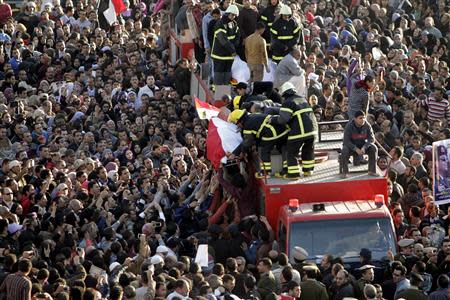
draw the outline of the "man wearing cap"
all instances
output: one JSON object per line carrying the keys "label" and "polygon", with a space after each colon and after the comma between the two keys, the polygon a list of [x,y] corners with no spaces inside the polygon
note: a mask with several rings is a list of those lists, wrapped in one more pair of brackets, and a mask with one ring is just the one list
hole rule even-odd
{"label": "man wearing cap", "polygon": [[319,281],[316,280],[319,271],[316,265],[307,265],[303,267],[304,273],[301,284],[300,284],[302,292],[300,296],[300,300],[328,300],[328,294],[325,285]]}
{"label": "man wearing cap", "polygon": [[309,255],[307,251],[303,248],[299,246],[295,246],[292,251],[292,254],[293,268],[296,270],[301,274],[302,274],[304,265],[305,266],[308,265],[305,261]]}
{"label": "man wearing cap", "polygon": [[366,120],[366,115],[362,110],[354,112],[354,119],[347,123],[344,132],[344,136],[341,156],[340,161],[342,168],[342,177],[344,178],[348,177],[349,170],[348,167],[348,162],[350,155],[353,155],[354,159],[367,153],[369,157],[369,170],[368,174],[371,176],[377,176],[376,170],[376,166],[378,150],[374,143],[375,139],[373,130],[370,124]]}
{"label": "man wearing cap", "polygon": [[421,275],[417,273],[413,272],[411,272],[410,277],[410,287],[400,292],[397,291],[396,294],[395,299],[402,299],[400,298],[411,300],[427,300],[428,298],[423,292],[419,290],[419,286],[422,281],[423,283],[423,279]]}
{"label": "man wearing cap", "polygon": [[414,240],[412,239],[401,239],[398,243],[399,248],[400,246],[400,253],[396,254],[394,258],[394,260],[399,261],[406,267],[407,267],[409,271],[411,269],[413,265],[418,259],[413,253],[414,247]]}
{"label": "man wearing cap", "polygon": [[358,269],[361,271],[361,278],[357,280],[355,294],[356,297],[360,297],[363,296],[364,292],[364,287],[367,285],[372,283],[374,279],[374,266],[372,265],[365,265]]}
{"label": "man wearing cap", "polygon": [[240,43],[240,32],[235,18],[239,15],[239,8],[233,4],[228,7],[224,16],[216,23],[214,31],[214,37],[211,49],[211,56],[213,60],[214,68],[214,84],[219,85],[226,85],[230,83],[231,77],[231,69],[237,49]]}

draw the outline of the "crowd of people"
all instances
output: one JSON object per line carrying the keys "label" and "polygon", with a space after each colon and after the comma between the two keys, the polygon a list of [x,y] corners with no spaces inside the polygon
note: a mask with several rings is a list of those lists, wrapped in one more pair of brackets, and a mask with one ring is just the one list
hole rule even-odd
{"label": "crowd of people", "polygon": [[[109,24],[104,13],[98,13],[104,1],[77,0],[29,1],[13,11],[8,1],[0,0],[0,175],[1,191],[0,214],[0,299],[166,299],[171,300],[294,299],[449,299],[450,246],[449,231],[450,210],[446,211],[433,200],[432,187],[433,164],[430,146],[434,141],[449,139],[450,110],[448,97],[450,89],[450,9],[449,0],[361,0],[313,1],[203,0],[123,1],[126,9],[117,15],[117,22]],[[261,81],[265,73],[273,73],[275,89],[293,79],[296,97],[303,97],[318,121],[367,120],[378,146],[370,148],[370,159],[377,159],[377,171],[388,179],[390,207],[398,240],[399,254],[386,253],[386,268],[380,271],[372,266],[370,249],[362,249],[359,270],[345,270],[345,261],[326,252],[318,265],[299,244],[289,256],[279,251],[272,226],[263,215],[259,217],[256,183],[250,163],[245,172],[238,168],[212,170],[206,156],[207,123],[197,117],[190,94],[190,78],[199,63],[208,63],[212,82],[218,85],[229,84],[233,61],[237,56],[248,63],[252,81]],[[168,36],[175,23],[180,39],[192,39],[195,59],[182,58],[171,65]],[[283,102],[283,93],[271,88],[263,93],[274,102]],[[359,155],[353,163],[365,163],[363,153],[351,147]],[[202,259],[195,260],[202,245],[208,245]],[[279,64],[271,71],[270,62]]]}

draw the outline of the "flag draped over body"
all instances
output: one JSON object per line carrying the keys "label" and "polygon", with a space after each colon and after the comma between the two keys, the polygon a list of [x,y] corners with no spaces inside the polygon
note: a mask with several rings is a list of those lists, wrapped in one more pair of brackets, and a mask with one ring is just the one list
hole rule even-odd
{"label": "flag draped over body", "polygon": [[217,117],[210,118],[208,129],[208,134],[206,142],[207,148],[207,157],[211,162],[214,168],[217,169],[220,167],[220,163],[226,163],[227,159],[226,154],[228,152],[232,152],[240,145],[243,140],[238,128],[235,124],[229,123]]}

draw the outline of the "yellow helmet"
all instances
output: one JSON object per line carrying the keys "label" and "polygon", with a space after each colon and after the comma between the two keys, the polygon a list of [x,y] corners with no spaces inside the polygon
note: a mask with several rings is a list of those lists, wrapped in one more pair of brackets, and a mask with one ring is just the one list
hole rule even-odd
{"label": "yellow helmet", "polygon": [[235,110],[229,114],[228,118],[228,122],[236,124],[244,115],[245,114],[245,110],[237,109]]}
{"label": "yellow helmet", "polygon": [[240,108],[240,106],[241,96],[235,96],[233,100],[233,109],[235,109],[235,110]]}

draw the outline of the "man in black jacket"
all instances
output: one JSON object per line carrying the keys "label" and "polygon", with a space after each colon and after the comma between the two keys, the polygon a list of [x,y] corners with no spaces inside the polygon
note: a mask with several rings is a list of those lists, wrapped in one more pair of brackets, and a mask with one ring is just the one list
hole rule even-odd
{"label": "man in black jacket", "polygon": [[343,170],[342,177],[344,178],[348,177],[349,170],[348,167],[348,162],[350,155],[356,156],[356,155],[360,156],[366,154],[369,156],[369,170],[368,174],[372,176],[377,176],[376,169],[376,165],[378,150],[374,142],[375,140],[373,131],[371,125],[366,120],[366,114],[362,111],[356,111],[354,115],[354,119],[347,123],[344,133],[344,138],[341,156],[342,170]]}

